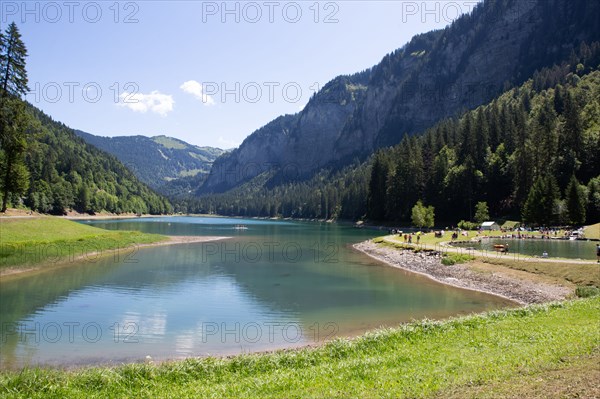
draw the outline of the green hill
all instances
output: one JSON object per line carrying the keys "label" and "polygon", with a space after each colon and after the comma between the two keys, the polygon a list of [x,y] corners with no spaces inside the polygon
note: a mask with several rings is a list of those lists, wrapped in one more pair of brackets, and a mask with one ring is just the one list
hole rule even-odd
{"label": "green hill", "polygon": [[74,132],[88,143],[113,155],[122,162],[142,181],[152,188],[163,194],[174,196],[194,191],[200,186],[210,170],[215,159],[226,151],[217,148],[195,146],[175,138],[164,136],[147,137],[143,136],[102,137],[79,131]]}
{"label": "green hill", "polygon": [[104,211],[115,213],[148,213],[155,214],[168,213],[172,207],[166,199],[158,195],[134,176],[119,160],[87,143],[75,134],[74,130],[54,120],[35,107],[28,105],[28,112],[35,122],[36,127],[28,135],[28,148],[25,157],[25,163],[30,175],[29,189],[24,197],[11,196],[11,202],[13,206],[25,205],[38,212],[56,214],[63,214],[70,210],[94,213]]}

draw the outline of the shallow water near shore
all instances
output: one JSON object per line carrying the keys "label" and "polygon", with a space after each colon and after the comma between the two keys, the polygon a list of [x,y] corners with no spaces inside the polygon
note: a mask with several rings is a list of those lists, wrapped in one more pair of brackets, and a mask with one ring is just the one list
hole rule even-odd
{"label": "shallow water near shore", "polygon": [[228,240],[137,249],[133,247],[110,255],[77,262],[73,267],[62,268],[13,281],[0,282],[0,320],[1,324],[0,361],[4,369],[38,364],[66,366],[144,361],[148,355],[157,360],[212,355],[226,355],[315,344],[336,336],[356,335],[370,329],[425,318],[440,318],[512,306],[512,302],[491,295],[449,287],[420,276],[386,266],[351,248],[352,244],[377,236],[380,232],[336,224],[324,223],[197,217],[162,217],[118,220],[80,221],[102,228],[188,236],[229,236]]}
{"label": "shallow water near shore", "polygon": [[485,251],[493,255],[495,252],[493,246],[497,244],[504,245],[508,244],[511,253],[523,255],[525,257],[540,257],[545,253],[550,257],[571,259],[596,260],[596,247],[598,243],[593,241],[573,240],[543,239],[508,239],[494,238],[492,239],[485,239],[480,242],[453,244],[458,247],[466,247],[473,248],[480,251]]}

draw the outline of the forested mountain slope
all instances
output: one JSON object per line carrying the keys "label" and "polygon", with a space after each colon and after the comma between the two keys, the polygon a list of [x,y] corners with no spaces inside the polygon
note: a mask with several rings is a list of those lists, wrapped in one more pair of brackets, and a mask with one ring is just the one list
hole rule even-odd
{"label": "forested mountain slope", "polygon": [[323,169],[308,180],[269,185],[274,171],[267,172],[227,193],[192,199],[178,205],[197,211],[236,215],[358,219],[365,216],[372,220],[384,220],[410,223],[410,211],[419,199],[436,208],[436,221],[455,223],[462,219],[472,219],[477,202],[487,202],[492,217],[509,217],[535,224],[573,224],[594,223],[600,220],[600,67],[600,43],[590,45],[582,44],[564,63],[543,69],[521,86],[507,91],[492,101],[456,118],[447,118],[418,135],[405,135],[399,145],[383,149],[364,163],[357,162],[342,169]]}
{"label": "forested mountain slope", "polygon": [[[26,196],[22,199],[27,206],[36,211],[47,213],[62,214],[72,209],[82,212],[96,212],[105,211],[117,213],[127,212],[160,214],[171,211],[171,206],[167,200],[155,193],[133,175],[119,160],[89,144],[75,134],[74,130],[54,120],[35,107],[29,105],[27,111],[34,122],[34,126],[28,134],[28,148],[24,158],[29,175],[29,186]],[[13,204],[18,204],[20,198],[13,198]]]}
{"label": "forested mountain slope", "polygon": [[279,118],[249,136],[237,150],[218,159],[199,193],[223,192],[242,184],[267,171],[275,172],[267,184],[282,184],[310,177],[324,167],[341,167],[352,163],[356,158],[363,160],[377,149],[399,143],[406,133],[413,134],[433,126],[437,122],[488,102],[506,90],[518,86],[533,76],[534,71],[566,61],[582,42],[600,41],[600,3],[583,0],[486,0],[470,14],[461,17],[445,29],[416,36],[405,46],[385,56],[381,62],[369,70],[355,75],[337,77],[323,88],[300,113]]}
{"label": "forested mountain slope", "polygon": [[195,146],[175,138],[164,136],[147,137],[139,136],[103,137],[76,130],[76,134],[90,144],[113,155],[132,171],[140,180],[159,192],[166,194],[174,194],[187,188],[186,194],[192,188],[191,184],[196,184],[195,189],[209,172],[215,159],[226,151],[217,148]]}

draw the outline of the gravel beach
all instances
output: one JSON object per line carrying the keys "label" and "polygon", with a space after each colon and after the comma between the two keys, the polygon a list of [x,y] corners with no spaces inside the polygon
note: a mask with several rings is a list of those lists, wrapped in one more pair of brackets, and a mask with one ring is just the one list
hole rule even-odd
{"label": "gravel beach", "polygon": [[467,264],[458,264],[450,266],[443,265],[440,258],[423,253],[416,253],[410,250],[402,250],[383,246],[370,241],[353,244],[353,248],[393,267],[424,275],[438,282],[456,287],[488,293],[509,299],[524,305],[562,300],[572,294],[572,290],[566,287],[528,280],[520,279],[497,272],[488,274],[473,271]]}

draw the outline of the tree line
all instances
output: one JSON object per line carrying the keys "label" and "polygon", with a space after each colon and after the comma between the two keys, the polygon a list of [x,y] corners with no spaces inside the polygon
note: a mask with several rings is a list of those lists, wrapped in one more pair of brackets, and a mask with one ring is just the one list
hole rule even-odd
{"label": "tree line", "polygon": [[206,213],[235,216],[279,217],[313,219],[342,219],[355,220],[365,216],[368,181],[369,177],[367,165],[357,162],[340,170],[324,169],[309,179],[275,184],[277,172],[266,172],[249,182],[222,194],[216,194],[178,199],[173,199],[175,211],[187,213]]}
{"label": "tree line", "polygon": [[575,57],[570,63],[544,70],[520,87],[510,90],[490,103],[468,112],[459,118],[445,120],[418,136],[406,136],[398,146],[380,151],[374,157],[369,185],[367,217],[374,220],[410,221],[412,208],[419,201],[434,207],[442,221],[475,220],[476,204],[484,202],[493,217],[515,218],[532,225],[579,225],[600,221],[600,73],[597,69],[599,46],[595,44],[591,47],[583,46],[581,59]]}

